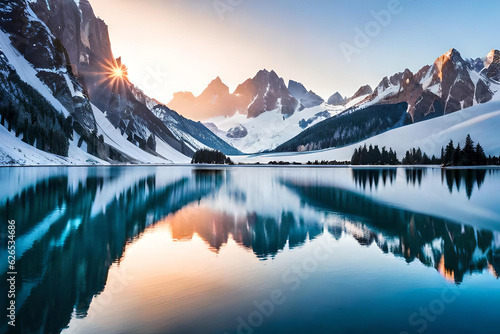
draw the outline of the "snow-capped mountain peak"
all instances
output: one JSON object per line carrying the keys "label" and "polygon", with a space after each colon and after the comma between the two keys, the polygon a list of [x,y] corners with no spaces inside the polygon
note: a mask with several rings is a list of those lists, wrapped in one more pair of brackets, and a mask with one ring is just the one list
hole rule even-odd
{"label": "snow-capped mountain peak", "polygon": [[264,69],[258,71],[253,78],[245,80],[242,84],[238,85],[234,92],[231,95],[228,88],[219,77],[212,81],[204,92],[199,97],[186,96],[186,92],[182,95],[174,94],[174,99],[168,103],[168,107],[179,112],[181,114],[192,119],[204,121],[213,117],[222,116],[228,117],[238,114],[244,114],[249,118],[256,117],[262,113],[279,109],[282,114],[287,116],[292,114],[299,109],[300,105],[296,98],[291,95],[283,80],[275,71]]}
{"label": "snow-capped mountain peak", "polygon": [[333,106],[342,105],[345,101],[344,97],[338,92],[337,92],[330,96],[327,102],[328,104]]}
{"label": "snow-capped mountain peak", "polygon": [[321,104],[325,101],[323,99],[312,91],[307,91],[303,84],[300,83],[293,80],[289,80],[288,89],[291,95],[297,99],[301,104],[304,108],[308,108],[316,106]]}
{"label": "snow-capped mountain peak", "polygon": [[487,56],[484,65],[485,69],[487,70],[486,75],[489,78],[498,82],[500,81],[500,51],[498,50],[493,49]]}
{"label": "snow-capped mountain peak", "polygon": [[435,62],[434,63],[434,67],[435,65],[437,71],[437,75],[441,81],[442,79],[443,81],[443,71],[445,66],[450,62],[451,62],[453,66],[457,69],[465,69],[464,63],[465,63],[460,54],[456,49],[453,48],[441,56],[437,58]]}
{"label": "snow-capped mountain peak", "polygon": [[[458,50],[453,48],[436,59],[432,65],[425,66],[415,74],[407,69],[390,77],[384,77],[373,93],[365,99],[356,102],[354,106],[361,107],[380,103],[389,104],[406,102],[410,105],[408,111],[414,122],[454,112],[471,106],[478,103],[484,103],[491,100],[496,91],[494,79],[499,76],[497,71],[484,68],[480,58],[464,60]],[[495,64],[495,51],[491,51],[488,58],[494,69],[498,64],[498,57]]]}

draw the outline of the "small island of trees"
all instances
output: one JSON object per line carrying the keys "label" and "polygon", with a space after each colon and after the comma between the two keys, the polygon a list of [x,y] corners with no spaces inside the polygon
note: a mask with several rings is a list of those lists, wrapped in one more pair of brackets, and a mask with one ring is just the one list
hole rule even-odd
{"label": "small island of trees", "polygon": [[234,163],[226,155],[221,152],[216,150],[206,149],[201,149],[196,152],[193,156],[191,163],[194,164],[228,164],[232,165]]}

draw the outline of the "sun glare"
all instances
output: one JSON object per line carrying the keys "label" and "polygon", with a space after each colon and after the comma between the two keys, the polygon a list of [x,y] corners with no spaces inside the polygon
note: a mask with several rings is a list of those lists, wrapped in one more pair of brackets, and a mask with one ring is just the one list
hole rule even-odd
{"label": "sun glare", "polygon": [[103,75],[102,78],[101,83],[106,84],[112,87],[113,91],[116,93],[124,88],[130,84],[128,80],[128,70],[126,66],[121,63],[121,59],[119,57],[116,61],[103,64],[102,66],[103,70],[101,73]]}
{"label": "sun glare", "polygon": [[116,67],[111,70],[110,77],[119,79],[124,77],[125,75],[125,71],[120,67]]}

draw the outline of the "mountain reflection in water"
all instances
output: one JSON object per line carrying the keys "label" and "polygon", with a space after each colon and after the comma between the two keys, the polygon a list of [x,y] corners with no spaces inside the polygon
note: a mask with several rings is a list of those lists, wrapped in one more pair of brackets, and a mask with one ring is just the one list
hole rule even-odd
{"label": "mountain reflection in water", "polygon": [[[196,236],[202,239],[211,250],[218,254],[231,240],[263,261],[271,261],[281,252],[289,252],[325,234],[337,240],[344,236],[352,238],[363,247],[375,244],[382,252],[402,258],[409,263],[417,260],[455,284],[461,284],[468,275],[489,272],[498,278],[500,271],[500,238],[498,232],[461,224],[375,201],[362,191],[383,187],[389,187],[398,181],[396,169],[365,170],[352,169],[352,189],[330,186],[294,177],[281,170],[260,172],[255,170],[168,168],[114,168],[96,169],[21,169],[0,170],[0,180],[27,178],[31,181],[8,190],[0,200],[0,216],[4,219],[15,219],[17,224],[18,324],[16,331],[28,333],[35,332],[58,333],[67,326],[72,318],[84,318],[94,297],[105,289],[110,267],[121,260],[128,245],[140,239],[146,230],[154,230],[157,223],[168,224],[172,239],[178,242],[189,242]],[[461,171],[447,170],[442,172],[441,183],[452,192],[465,193],[470,200],[473,188],[479,190],[490,172],[483,170]],[[426,169],[407,169],[405,173],[407,187],[418,187],[426,176]],[[6,231],[1,232],[1,258],[6,258]],[[4,262],[0,266],[2,285],[6,280],[6,268]]]}

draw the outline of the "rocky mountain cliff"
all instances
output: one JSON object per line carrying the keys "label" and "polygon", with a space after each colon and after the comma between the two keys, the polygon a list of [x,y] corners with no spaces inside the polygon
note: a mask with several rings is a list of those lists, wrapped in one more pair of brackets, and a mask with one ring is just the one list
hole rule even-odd
{"label": "rocky mountain cliff", "polygon": [[[100,144],[94,134],[97,129],[87,92],[78,80],[76,68],[72,65],[68,53],[61,40],[55,36],[33,12],[26,1],[17,0],[0,3],[0,18],[2,53],[2,69],[3,75],[0,81],[0,105],[3,117],[9,124],[8,129],[12,129],[28,143],[42,150],[66,156],[69,145],[68,140],[72,138],[73,128],[88,144],[89,152],[101,157],[109,153],[107,148]],[[69,127],[63,134],[60,130],[62,122],[47,122],[47,113],[52,118],[67,117],[71,115],[73,119],[68,119]],[[54,149],[56,140],[64,143],[65,150]],[[41,108],[44,113],[39,113]],[[75,3],[71,2],[75,8]]]}
{"label": "rocky mountain cliff", "polygon": [[425,66],[415,74],[407,69],[403,72],[397,73],[390,77],[384,77],[373,93],[358,104],[360,106],[367,103],[377,103],[388,104],[405,102],[409,104],[408,112],[415,122],[455,112],[473,105],[490,101],[495,93],[499,90],[498,83],[494,81],[498,76],[498,51],[491,51],[484,65],[480,59],[472,59],[464,60],[458,50],[452,49],[436,59],[432,65]]}
{"label": "rocky mountain cliff", "polygon": [[292,80],[290,80],[288,85],[288,89],[291,95],[297,99],[301,104],[305,108],[309,108],[321,105],[324,101],[323,99],[312,91],[307,91],[303,84]]}
{"label": "rocky mountain cliff", "polygon": [[348,104],[350,102],[360,98],[361,97],[373,93],[373,90],[370,85],[366,85],[362,86],[355,92],[353,96],[350,97],[345,99],[344,104]]}
{"label": "rocky mountain cliff", "polygon": [[[65,48],[73,70],[78,77],[87,92],[91,102],[104,112],[111,123],[122,131],[135,145],[144,146],[150,136],[158,137],[177,150],[188,155],[192,153],[185,144],[177,140],[164,124],[156,118],[146,106],[135,98],[133,92],[134,88],[126,76],[126,67],[122,64],[120,59],[115,59],[111,47],[107,26],[102,20],[96,17],[89,2],[84,0],[78,2],[66,0],[49,0],[31,2],[32,9],[62,43]],[[122,76],[115,74],[121,72]]]}
{"label": "rocky mountain cliff", "polygon": [[283,79],[279,77],[274,71],[260,70],[253,79],[249,79],[235,89],[235,95],[239,96],[244,103],[249,102],[247,109],[247,114],[249,118],[256,117],[265,112],[277,109],[284,115],[292,115],[299,107],[299,102],[291,95],[286,86]]}
{"label": "rocky mountain cliff", "polygon": [[[210,147],[210,143],[215,143],[209,130],[202,125],[195,130],[204,134],[199,141],[189,142],[194,136],[190,133],[173,133],[170,127],[153,113],[153,108],[161,103],[149,97],[132,84],[128,79],[126,66],[113,54],[106,24],[95,15],[88,0],[15,0],[0,3],[0,38],[2,54],[0,61],[0,107],[2,125],[7,126],[9,131],[15,131],[15,136],[40,150],[65,156],[74,147],[100,159],[111,162],[148,162],[157,159],[171,161],[169,155],[190,156],[198,146]],[[134,145],[125,151],[103,128],[116,129],[125,140]],[[223,146],[229,151],[236,151],[229,145]],[[39,111],[40,107],[46,109],[42,115]],[[186,131],[195,129],[191,127],[185,127]],[[53,115],[47,120],[47,113]],[[159,152],[156,145],[162,148]],[[207,143],[202,142],[207,137]]]}
{"label": "rocky mountain cliff", "polygon": [[157,104],[152,108],[152,112],[164,123],[177,139],[186,142],[192,150],[196,151],[205,148],[210,148],[218,150],[228,155],[238,155],[243,153],[220,138],[200,122],[196,122],[179,115],[178,113],[163,105]]}
{"label": "rocky mountain cliff", "polygon": [[330,96],[327,102],[329,104],[335,106],[344,104],[345,100],[343,96],[338,92],[337,92]]}
{"label": "rocky mountain cliff", "polygon": [[486,60],[484,64],[484,73],[489,79],[494,80],[498,82],[500,81],[500,52],[499,50],[495,50],[493,49],[487,56]]}

